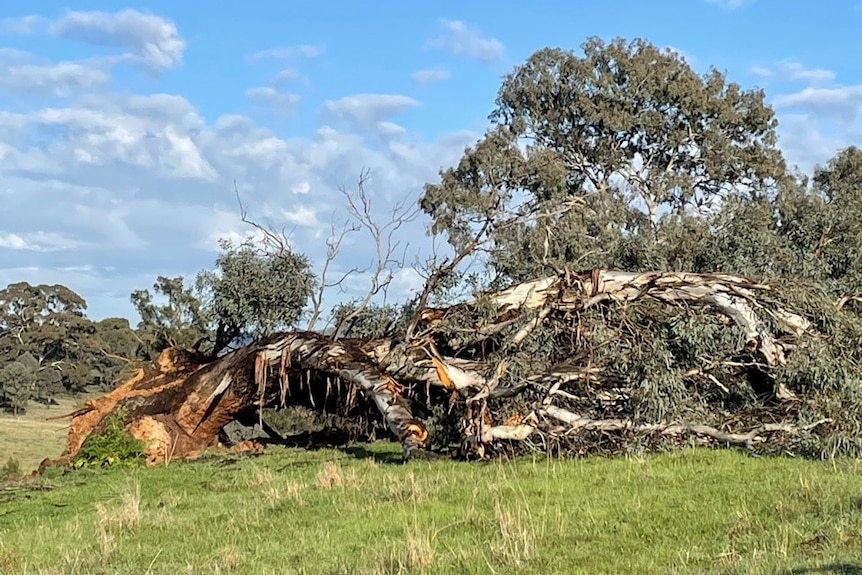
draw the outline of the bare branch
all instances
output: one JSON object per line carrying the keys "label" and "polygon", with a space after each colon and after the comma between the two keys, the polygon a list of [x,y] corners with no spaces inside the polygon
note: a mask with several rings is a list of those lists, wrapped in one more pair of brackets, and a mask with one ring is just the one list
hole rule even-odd
{"label": "bare branch", "polygon": [[307,328],[309,331],[313,330],[322,313],[323,298],[327,289],[341,285],[350,275],[359,271],[355,266],[343,274],[339,279],[334,282],[328,282],[328,278],[330,267],[332,263],[338,255],[342,243],[347,234],[358,231],[358,227],[347,222],[337,231],[334,221],[331,224],[331,232],[327,242],[327,252],[321,273],[320,280],[317,291],[312,293],[311,297],[312,303],[312,310],[310,319]]}
{"label": "bare branch", "polygon": [[263,225],[249,218],[246,206],[242,201],[236,182],[234,180],[234,191],[239,206],[241,221],[259,231],[262,235],[264,246],[274,250],[279,255],[290,250],[289,243],[289,238],[291,234],[285,232],[285,227],[278,231],[271,225]]}
{"label": "bare branch", "polygon": [[[374,259],[368,269],[373,269],[370,279],[370,285],[365,295],[349,314],[339,320],[333,332],[333,338],[338,338],[344,328],[359,316],[375,296],[382,293],[385,301],[389,287],[395,276],[393,268],[402,269],[404,264],[403,254],[399,259],[396,255],[402,242],[396,239],[396,233],[406,224],[416,219],[419,213],[418,207],[409,209],[404,201],[397,202],[392,208],[388,219],[382,224],[374,217],[372,200],[366,189],[366,185],[370,179],[370,171],[366,169],[361,172],[355,194],[348,193],[342,186],[339,191],[344,195],[349,213],[358,226],[370,236],[374,246]],[[346,274],[342,279],[346,279]]]}
{"label": "bare branch", "polygon": [[536,207],[530,204],[520,204],[517,214],[506,216],[504,207],[498,197],[496,204],[486,215],[480,226],[471,239],[455,253],[451,259],[446,259],[438,264],[436,260],[436,249],[428,266],[430,271],[422,291],[417,301],[417,308],[406,332],[407,341],[413,339],[417,327],[431,294],[440,287],[443,281],[456,271],[463,261],[469,257],[488,250],[488,245],[492,243],[494,234],[499,231],[523,223],[533,217],[538,221],[552,219],[563,215],[577,206],[584,206],[582,198],[572,198],[552,210],[537,212]]}

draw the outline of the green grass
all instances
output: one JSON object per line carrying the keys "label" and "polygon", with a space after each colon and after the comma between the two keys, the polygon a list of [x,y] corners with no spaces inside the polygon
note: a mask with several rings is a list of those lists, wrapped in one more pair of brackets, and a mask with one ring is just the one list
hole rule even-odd
{"label": "green grass", "polygon": [[862,463],[753,458],[736,451],[693,450],[638,459],[537,460],[484,464],[445,461],[398,463],[399,447],[383,443],[347,450],[302,451],[271,447],[264,456],[233,456],[140,469],[55,472],[33,484],[52,490],[0,491],[0,574],[142,574],[423,573],[744,574],[862,573]]}
{"label": "green grass", "polygon": [[31,401],[26,413],[17,417],[7,413],[0,413],[0,466],[4,465],[9,458],[17,459],[22,472],[32,472],[45,457],[58,457],[65,448],[69,419],[46,421],[46,418],[60,416],[71,412],[80,407],[89,396],[81,394],[76,396],[60,396],[56,398],[59,405],[48,407]]}

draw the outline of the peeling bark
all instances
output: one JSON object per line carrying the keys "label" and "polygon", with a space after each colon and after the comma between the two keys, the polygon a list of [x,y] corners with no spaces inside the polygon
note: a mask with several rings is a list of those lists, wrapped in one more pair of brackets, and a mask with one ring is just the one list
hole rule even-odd
{"label": "peeling bark", "polygon": [[[607,381],[607,374],[586,362],[561,365],[500,387],[509,366],[505,355],[516,350],[551,316],[582,311],[601,305],[614,306],[648,299],[665,304],[697,306],[723,316],[745,335],[746,351],[757,356],[765,373],[785,364],[788,351],[778,335],[770,332],[762,318],[767,313],[788,335],[799,338],[813,333],[811,323],[792,310],[762,306],[758,297],[772,288],[737,276],[722,274],[644,273],[593,270],[533,280],[447,309],[423,309],[418,315],[416,337],[408,341],[335,339],[313,332],[281,333],[212,361],[184,352],[166,349],[155,368],[138,372],[124,384],[73,414],[67,447],[59,462],[72,461],[88,435],[101,431],[107,416],[121,409],[126,413],[129,433],[147,441],[147,455],[151,463],[193,456],[218,443],[219,430],[230,421],[267,405],[307,405],[321,410],[330,400],[343,405],[358,393],[372,406],[391,434],[403,444],[405,457],[429,444],[429,435],[424,423],[413,414],[405,396],[424,390],[425,401],[430,401],[430,389],[438,389],[450,409],[459,404],[466,414],[461,424],[462,449],[476,450],[478,446],[500,442],[521,442],[537,434],[579,433],[584,431],[649,433],[670,436],[695,435],[718,443],[751,446],[779,433],[794,433],[792,425],[768,422],[743,432],[729,432],[695,422],[646,422],[624,419],[590,419],[558,405],[567,401],[591,401],[611,405],[628,400],[628,392],[622,382]],[[497,337],[511,326],[513,335],[497,343],[503,359],[494,365],[480,359],[458,356],[459,351]],[[513,401],[530,391],[531,404],[525,414],[503,421],[490,410],[488,402]],[[445,336],[446,321],[457,315],[476,318],[469,335]],[[773,394],[782,401],[798,399],[778,383]],[[493,309],[493,320],[480,320],[479,309]],[[588,396],[581,396],[571,386],[592,385]],[[705,369],[692,371],[688,376],[709,375]]]}

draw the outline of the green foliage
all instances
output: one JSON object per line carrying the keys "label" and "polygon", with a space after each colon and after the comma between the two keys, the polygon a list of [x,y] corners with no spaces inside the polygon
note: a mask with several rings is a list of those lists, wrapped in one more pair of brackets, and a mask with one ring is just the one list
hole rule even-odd
{"label": "green foliage", "polygon": [[199,272],[196,285],[205,300],[210,320],[217,325],[215,347],[217,352],[238,337],[260,338],[294,325],[301,317],[314,287],[315,281],[308,258],[284,246],[274,251],[251,242],[235,245],[229,241],[223,241],[221,245],[223,250],[216,260],[215,270]]}
{"label": "green foliage", "polygon": [[84,442],[73,463],[76,468],[113,466],[118,467],[131,467],[140,465],[144,462],[143,442],[134,438],[125,431],[125,414],[124,410],[119,410],[106,418],[104,432],[90,435]]}
{"label": "green foliage", "polygon": [[[784,178],[785,166],[776,144],[776,121],[760,90],[745,91],[715,70],[699,77],[677,53],[657,48],[644,40],[604,42],[594,38],[583,44],[583,56],[550,47],[536,52],[504,79],[486,136],[466,152],[456,167],[442,171],[440,184],[427,184],[420,206],[433,220],[432,232],[445,234],[456,251],[468,247],[485,229],[486,241],[492,248],[489,262],[503,283],[528,279],[570,267],[580,268],[663,269],[688,262],[697,246],[686,240],[680,247],[680,228],[694,232],[692,239],[700,243],[709,229],[695,214],[716,208],[730,196],[761,197]],[[673,227],[673,241],[662,232],[665,225]]]}
{"label": "green foliage", "polygon": [[[669,271],[739,274],[774,286],[774,291],[758,292],[755,311],[788,352],[787,364],[768,369],[746,347],[742,332],[708,307],[675,306],[642,298],[624,305],[609,303],[546,320],[516,350],[498,347],[529,321],[526,316],[483,344],[481,352],[492,365],[507,359],[506,386],[555,369],[591,367],[598,377],[568,383],[565,405],[580,416],[648,422],[695,421],[726,429],[728,425],[755,426],[765,420],[792,421],[810,431],[780,440],[765,448],[823,457],[837,453],[862,454],[862,422],[858,415],[862,397],[862,288],[862,150],[850,146],[807,177],[788,171],[776,143],[776,119],[761,90],[745,90],[715,70],[698,76],[679,54],[639,41],[589,39],[580,54],[553,48],[539,50],[503,79],[487,134],[465,153],[456,166],[441,171],[439,182],[427,185],[419,204],[432,221],[431,233],[446,237],[455,253],[470,253],[487,266],[486,288],[499,289],[521,281],[596,267],[634,272]],[[457,348],[460,336],[498,319],[481,309],[449,314],[443,331],[453,353],[479,353]],[[798,338],[778,321],[779,306],[802,314],[819,333]],[[801,396],[792,406],[776,406],[773,393],[778,385]],[[538,386],[517,400],[528,414],[547,390]],[[641,440],[623,436],[609,451],[626,450]]]}
{"label": "green foliage", "polygon": [[35,373],[23,363],[19,361],[13,361],[5,366],[0,372],[0,382],[2,382],[2,387],[5,401],[11,409],[14,414],[22,413],[26,408],[28,402],[32,395],[32,390],[34,386]]}
{"label": "green foliage", "polygon": [[[0,380],[0,403],[12,408],[11,397],[29,397],[45,403],[62,390],[80,391],[96,383],[113,383],[124,368],[138,357],[138,347],[128,344],[129,340],[139,341],[127,321],[114,318],[95,323],[85,317],[86,303],[78,294],[61,285],[31,285],[25,282],[18,282],[0,290],[0,364],[20,363],[27,369],[29,382],[24,392],[14,382],[7,390]],[[98,377],[93,377],[94,370]]]}
{"label": "green foliage", "polygon": [[410,303],[400,305],[394,304],[377,304],[373,303],[363,306],[356,300],[337,304],[332,311],[332,322],[333,329],[337,330],[340,337],[351,338],[371,338],[390,337],[399,333],[403,333],[410,318]]}
{"label": "green foliage", "polygon": [[19,461],[15,458],[9,457],[4,465],[0,469],[0,482],[15,479],[21,476],[21,469]]}
{"label": "green foliage", "polygon": [[154,357],[165,348],[178,347],[189,348],[209,336],[208,321],[199,299],[191,287],[186,287],[182,276],[171,278],[159,275],[153,286],[153,294],[148,290],[136,290],[131,294],[130,299],[141,319],[138,325],[138,330],[147,345],[147,356]]}

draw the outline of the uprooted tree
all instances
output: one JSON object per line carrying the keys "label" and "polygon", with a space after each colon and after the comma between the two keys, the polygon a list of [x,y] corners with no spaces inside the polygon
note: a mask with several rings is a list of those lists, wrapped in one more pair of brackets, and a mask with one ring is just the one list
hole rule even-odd
{"label": "uprooted tree", "polygon": [[[150,461],[193,455],[217,443],[224,425],[268,406],[302,406],[331,414],[358,434],[382,425],[401,441],[408,456],[417,449],[452,449],[468,457],[529,449],[562,454],[613,452],[697,442],[817,456],[862,453],[862,425],[859,369],[862,326],[858,311],[862,245],[862,151],[849,147],[808,178],[788,172],[776,143],[776,120],[761,91],[744,90],[714,70],[700,77],[676,54],[641,41],[604,43],[593,38],[583,46],[583,56],[552,48],[537,52],[504,80],[487,134],[434,184],[427,185],[419,206],[430,217],[436,252],[425,267],[425,289],[401,307],[377,307],[373,297],[385,292],[396,262],[393,235],[406,220],[397,210],[390,225],[375,225],[363,183],[349,204],[358,227],[370,232],[378,254],[368,297],[338,308],[334,328],[274,333],[216,359],[188,351],[166,349],[156,364],[74,414],[64,461],[73,458],[85,439],[121,408],[128,417],[128,431],[147,442]],[[275,250],[285,248],[271,228],[260,227]],[[321,291],[313,291],[312,325],[320,316]],[[336,254],[346,230],[330,239],[330,259]],[[329,257],[317,289],[339,284],[326,278]],[[452,299],[467,286],[473,293],[459,302]]]}

